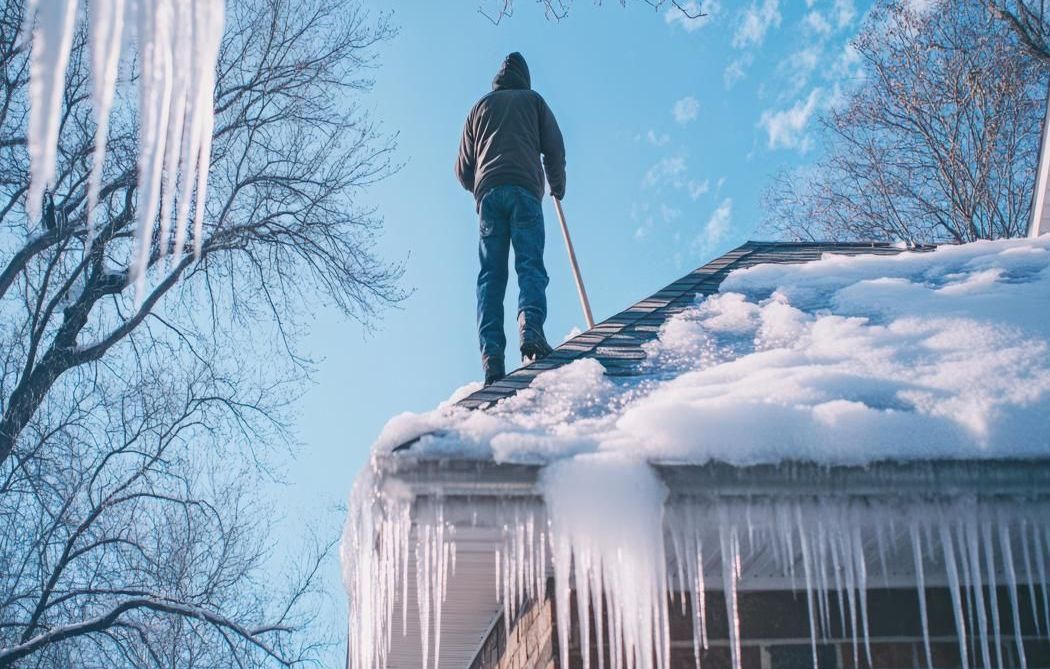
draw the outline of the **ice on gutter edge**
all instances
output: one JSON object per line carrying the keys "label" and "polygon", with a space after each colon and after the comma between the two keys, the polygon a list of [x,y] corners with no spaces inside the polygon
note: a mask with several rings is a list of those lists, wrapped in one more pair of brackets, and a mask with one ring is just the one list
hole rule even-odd
{"label": "ice on gutter edge", "polygon": [[[887,554],[915,565],[914,583],[945,583],[956,601],[954,619],[964,667],[983,665],[1002,649],[1004,622],[998,616],[999,585],[1008,595],[1007,609],[1020,666],[1026,666],[1020,630],[1020,591],[1025,588],[1039,635],[1050,634],[1050,612],[1046,560],[1050,553],[1050,473],[1047,462],[1033,470],[1022,465],[1014,486],[989,463],[975,463],[970,482],[988,474],[984,491],[965,485],[913,485],[896,495],[886,485],[826,496],[820,485],[806,494],[805,478],[832,470],[805,466],[790,472],[781,488],[759,486],[749,494],[740,480],[737,492],[672,493],[659,471],[644,463],[595,456],[578,470],[564,463],[535,477],[537,468],[518,468],[519,484],[499,483],[508,494],[484,522],[503,529],[493,560],[505,623],[524,601],[543,596],[547,574],[554,571],[556,611],[565,611],[575,589],[578,630],[596,640],[608,636],[610,669],[667,669],[671,655],[666,598],[691,611],[696,662],[708,643],[705,599],[715,569],[726,596],[733,668],[741,669],[737,592],[747,575],[743,557],[767,550],[783,577],[804,590],[809,603],[811,643],[816,664],[818,643],[837,624],[851,635],[854,658],[870,653],[866,593],[870,585],[887,579]],[[376,471],[357,486],[343,544],[345,577],[351,600],[350,640],[352,668],[385,667],[394,614],[406,621],[408,570],[414,562],[424,665],[439,667],[442,606],[450,573],[455,571],[455,527],[480,520],[448,512],[451,498]],[[919,600],[925,649],[931,645],[923,595]],[[560,637],[568,634],[569,616],[557,616]],[[840,620],[832,620],[832,600],[841,602]],[[972,634],[979,657],[966,656]],[[965,474],[965,463],[947,464]],[[543,504],[526,492],[540,492]],[[592,611],[597,629],[589,631]]]}

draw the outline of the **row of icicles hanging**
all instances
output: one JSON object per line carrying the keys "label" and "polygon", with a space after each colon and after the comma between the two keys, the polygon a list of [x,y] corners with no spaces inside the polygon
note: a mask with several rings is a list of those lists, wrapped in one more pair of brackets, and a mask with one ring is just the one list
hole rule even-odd
{"label": "row of icicles hanging", "polygon": [[[158,252],[162,257],[171,251],[175,265],[182,260],[194,197],[192,242],[195,256],[201,253],[202,229],[214,118],[215,69],[224,25],[224,0],[87,0],[83,16],[88,28],[93,107],[97,123],[91,169],[87,189],[87,248],[95,236],[94,210],[98,200],[123,43],[134,38],[138,45],[139,147],[137,178],[139,193],[136,215],[135,243],[129,269],[129,280],[134,283],[137,303],[142,300],[158,214]],[[30,61],[30,106],[27,141],[30,160],[30,183],[25,207],[31,222],[39,219],[45,191],[54,186],[56,155],[66,72],[78,15],[79,0],[26,0],[23,34],[32,38]]]}

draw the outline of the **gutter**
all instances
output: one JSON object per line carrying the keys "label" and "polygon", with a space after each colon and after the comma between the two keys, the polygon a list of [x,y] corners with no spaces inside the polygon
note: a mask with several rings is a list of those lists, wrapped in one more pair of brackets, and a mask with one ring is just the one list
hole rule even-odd
{"label": "gutter", "polygon": [[[721,462],[710,462],[705,464],[657,463],[652,464],[673,496],[701,498],[743,497],[805,497],[860,498],[877,497],[937,498],[961,496],[1000,497],[1050,497],[1050,458],[1023,459],[882,461],[864,465],[831,465],[794,461],[782,463],[739,466]],[[392,478],[407,485],[417,497],[523,499],[543,497],[539,486],[540,464],[502,463],[480,460],[416,457],[402,454],[377,456],[376,464],[380,478]]]}

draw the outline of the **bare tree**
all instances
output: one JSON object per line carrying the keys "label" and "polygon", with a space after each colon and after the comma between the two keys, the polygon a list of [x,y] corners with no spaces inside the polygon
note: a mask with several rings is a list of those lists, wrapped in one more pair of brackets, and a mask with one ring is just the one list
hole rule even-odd
{"label": "bare tree", "polygon": [[[702,8],[702,0],[639,0],[655,10],[659,10],[665,7],[669,7],[679,12],[687,19],[698,19],[707,15]],[[505,18],[512,16],[516,5],[515,0],[488,0],[479,7],[479,12],[495,24],[499,23]],[[541,5],[546,16],[551,19],[558,20],[565,18],[574,0],[534,0],[537,4]],[[629,0],[615,0],[622,6],[626,6]],[[597,4],[602,4],[602,0],[597,0]]]}
{"label": "bare tree", "polygon": [[779,175],[767,194],[768,226],[789,237],[804,239],[891,239],[958,242],[1023,235],[1029,218],[1045,90],[1035,59],[1018,47],[1016,38],[976,0],[950,0],[936,13],[915,13],[906,3],[886,2],[876,7],[855,43],[866,69],[866,78],[822,119],[827,155],[815,165]]}
{"label": "bare tree", "polygon": [[42,213],[23,211],[26,189],[27,45],[21,42],[22,0],[6,0],[0,10],[0,57],[6,76],[0,87],[0,667],[235,666],[291,665],[314,657],[323,637],[307,638],[317,570],[329,547],[322,542],[278,588],[261,580],[260,570],[272,551],[265,534],[273,510],[256,498],[260,485],[279,476],[279,461],[293,437],[286,429],[287,406],[311,366],[295,347],[311,309],[327,301],[367,326],[380,306],[398,301],[400,268],[378,260],[371,247],[381,221],[357,202],[359,191],[389,173],[391,143],[354,104],[355,93],[368,89],[376,45],[392,33],[384,17],[369,17],[354,0],[230,0],[217,77],[214,146],[200,257],[171,261],[154,237],[143,304],[136,305],[127,276],[135,218],[137,133],[129,86],[119,92],[98,208],[94,244],[86,246],[85,192],[94,132],[84,35],[76,37],[66,82],[55,186]]}
{"label": "bare tree", "polygon": [[1050,64],[1050,16],[1047,12],[1046,0],[985,0],[986,5],[991,13],[1005,22],[1016,34],[1021,43],[1029,50],[1032,55],[1043,62],[1045,66]]}

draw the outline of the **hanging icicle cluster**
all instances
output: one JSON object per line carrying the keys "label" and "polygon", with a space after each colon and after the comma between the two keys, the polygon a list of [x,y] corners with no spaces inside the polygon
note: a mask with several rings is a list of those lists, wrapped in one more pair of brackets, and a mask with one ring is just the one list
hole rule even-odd
{"label": "hanging icicle cluster", "polygon": [[[1037,636],[1050,638],[1050,506],[1027,497],[980,498],[958,493],[878,499],[828,495],[761,498],[672,496],[648,465],[592,459],[577,465],[559,463],[542,475],[543,505],[524,499],[489,510],[496,515],[471,521],[502,530],[494,550],[495,600],[501,600],[506,625],[525,602],[546,597],[546,579],[553,574],[557,634],[569,639],[571,623],[597,646],[598,669],[666,669],[671,666],[670,603],[692,619],[695,662],[698,669],[709,641],[707,598],[712,589],[724,593],[733,668],[742,668],[738,592],[756,588],[749,578],[767,578],[768,572],[748,573],[753,564],[775,572],[806,600],[814,667],[818,666],[818,644],[845,637],[855,666],[871,662],[868,593],[872,587],[915,588],[925,666],[934,666],[925,588],[942,587],[949,591],[962,668],[1026,667],[1021,615],[1031,616]],[[343,562],[351,606],[350,633],[351,666],[357,669],[385,668],[394,616],[401,616],[401,630],[408,628],[409,580],[415,581],[424,667],[439,667],[442,609],[450,576],[455,573],[456,532],[439,497],[415,500],[393,480],[377,489],[371,476],[356,487],[343,544]],[[568,666],[568,644],[560,644],[561,666]],[[583,669],[593,667],[589,653],[582,653]],[[576,619],[567,616],[574,595]],[[1009,647],[1015,657],[1002,657]]]}
{"label": "hanging icicle cluster", "polygon": [[[224,25],[224,0],[90,0],[86,3],[92,80],[92,99],[97,122],[94,153],[87,194],[88,246],[93,236],[93,211],[99,196],[109,125],[125,33],[136,38],[138,49],[139,139],[137,228],[129,275],[135,284],[137,299],[141,300],[145,289],[145,275],[153,248],[153,232],[159,218],[156,252],[162,256],[172,251],[176,264],[182,257],[192,208],[194,253],[199,256],[214,119],[213,95],[216,63]],[[26,206],[30,219],[38,218],[45,190],[53,185],[66,68],[68,64],[78,8],[78,0],[27,0],[24,34],[32,34],[28,136],[31,177]]]}

